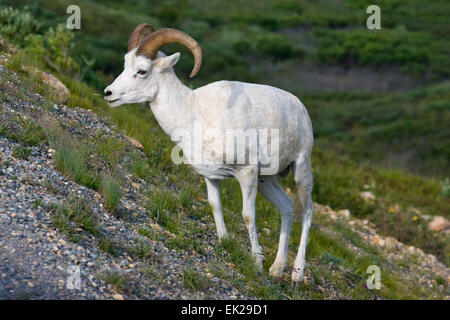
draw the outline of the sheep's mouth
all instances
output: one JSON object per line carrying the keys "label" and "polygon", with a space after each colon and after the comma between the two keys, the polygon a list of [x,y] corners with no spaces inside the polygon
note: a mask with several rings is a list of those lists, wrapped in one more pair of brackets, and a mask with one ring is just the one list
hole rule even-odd
{"label": "sheep's mouth", "polygon": [[116,98],[118,99],[110,100],[105,100],[109,103],[113,103],[120,100],[120,98]]}

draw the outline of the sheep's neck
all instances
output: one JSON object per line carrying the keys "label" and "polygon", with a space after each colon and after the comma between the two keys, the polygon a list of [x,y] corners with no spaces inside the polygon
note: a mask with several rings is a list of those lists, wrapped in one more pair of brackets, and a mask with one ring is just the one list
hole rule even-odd
{"label": "sheep's neck", "polygon": [[193,119],[192,108],[189,107],[193,98],[193,90],[184,85],[177,77],[173,71],[169,71],[162,75],[159,85],[158,93],[155,99],[151,104],[151,109],[164,132],[170,136],[178,129],[189,129],[192,125]]}

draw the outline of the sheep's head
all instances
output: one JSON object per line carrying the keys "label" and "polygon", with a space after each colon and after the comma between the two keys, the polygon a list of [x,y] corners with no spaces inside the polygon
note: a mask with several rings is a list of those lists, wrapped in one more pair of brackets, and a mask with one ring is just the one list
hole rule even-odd
{"label": "sheep's head", "polygon": [[128,52],[125,56],[124,70],[105,90],[105,99],[111,107],[117,107],[123,104],[153,101],[157,94],[161,74],[170,70],[178,61],[180,54],[178,53],[168,56],[158,50],[165,45],[174,42],[182,44],[189,48],[193,54],[195,59],[195,64],[190,76],[191,78],[195,76],[200,68],[202,60],[202,55],[200,46],[193,38],[179,30],[166,28],[156,31],[149,24],[141,24],[134,30],[129,39],[128,44]]}

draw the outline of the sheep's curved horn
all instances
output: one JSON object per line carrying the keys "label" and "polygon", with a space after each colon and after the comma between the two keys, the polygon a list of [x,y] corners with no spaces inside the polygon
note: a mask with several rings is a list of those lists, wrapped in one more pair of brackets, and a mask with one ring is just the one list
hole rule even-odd
{"label": "sheep's curved horn", "polygon": [[202,61],[202,53],[201,48],[196,40],[191,37],[185,33],[181,31],[174,29],[169,28],[165,28],[150,34],[144,39],[139,47],[136,52],[136,55],[142,55],[148,57],[146,58],[155,59],[157,54],[158,50],[165,45],[171,43],[179,43],[187,47],[192,53],[195,59],[195,63],[192,71],[190,75],[190,78],[194,77],[198,72],[200,68]]}
{"label": "sheep's curved horn", "polygon": [[142,23],[137,26],[132,33],[129,38],[128,43],[128,48],[127,52],[128,52],[139,46],[142,42],[147,36],[155,31],[153,27],[150,25],[146,23]]}

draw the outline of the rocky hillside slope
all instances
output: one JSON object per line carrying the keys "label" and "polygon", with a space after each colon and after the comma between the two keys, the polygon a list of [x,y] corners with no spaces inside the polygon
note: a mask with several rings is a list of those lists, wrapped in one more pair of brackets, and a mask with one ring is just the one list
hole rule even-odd
{"label": "rocky hillside slope", "polygon": [[[117,126],[89,110],[53,104],[40,95],[31,91],[21,76],[2,66],[0,70],[0,262],[0,299],[231,299],[254,298],[285,299],[352,299],[415,298],[440,299],[449,297],[448,287],[450,269],[420,249],[402,244],[393,238],[381,236],[370,222],[353,218],[344,210],[338,212],[316,203],[305,283],[297,290],[291,287],[288,272],[280,283],[269,279],[267,270],[263,275],[255,275],[249,266],[241,265],[248,261],[246,233],[242,224],[233,233],[236,239],[224,244],[217,243],[213,219],[204,197],[192,198],[162,173],[152,171],[152,177],[145,174],[147,158],[137,141],[121,134]],[[374,261],[381,267],[381,290],[369,290],[366,285],[366,267]],[[171,224],[171,216],[178,216],[187,226],[181,231]],[[80,270],[80,286],[70,287],[73,270]],[[278,230],[262,228],[260,237],[267,237]],[[272,254],[273,248],[264,247],[264,252]],[[326,254],[316,254],[326,246]],[[295,250],[290,250],[290,265]]]}

